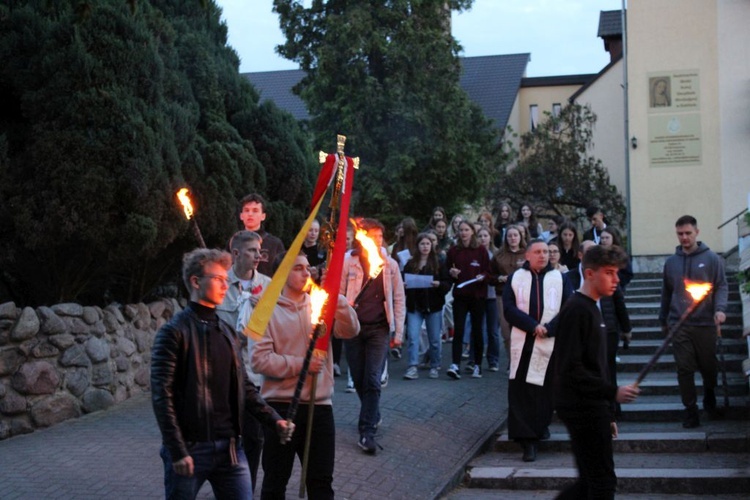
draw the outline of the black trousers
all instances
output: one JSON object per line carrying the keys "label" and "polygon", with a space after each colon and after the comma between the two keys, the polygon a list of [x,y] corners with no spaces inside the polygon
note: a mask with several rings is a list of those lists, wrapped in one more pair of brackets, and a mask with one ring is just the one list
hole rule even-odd
{"label": "black trousers", "polygon": [[695,382],[695,372],[700,372],[703,379],[704,392],[713,390],[717,386],[718,363],[716,356],[716,345],[717,335],[715,326],[683,326],[675,335],[672,342],[674,355],[676,362],[678,383],[683,405],[687,408],[697,405],[697,392]]}
{"label": "black trousers", "polygon": [[570,410],[557,408],[557,414],[565,424],[571,437],[572,448],[579,473],[578,480],[560,493],[556,498],[561,500],[602,499],[614,499],[617,481],[614,464],[611,430],[610,426],[612,418],[607,408],[588,410],[582,409]]}
{"label": "black trousers", "polygon": [[481,366],[484,347],[482,328],[484,322],[484,318],[486,303],[486,299],[477,299],[472,297],[454,296],[453,308],[454,324],[454,340],[452,346],[452,363],[460,367],[466,319],[467,314],[470,314],[471,328],[471,340],[474,357],[473,361],[477,366]]}
{"label": "black trousers", "polygon": [[253,490],[255,490],[257,474],[264,442],[264,429],[262,424],[253,416],[248,412],[244,412],[243,437],[243,448],[246,455],[251,477]]}
{"label": "black trousers", "polygon": [[[292,441],[282,445],[275,431],[265,426],[265,442],[262,460],[264,475],[261,493],[261,500],[284,500],[286,496],[286,488],[293,469],[295,455],[302,464],[306,434],[306,425],[309,408],[308,403],[300,403],[294,422],[296,426]],[[335,454],[335,428],[332,407],[328,405],[315,405],[308,467],[306,480],[307,498],[311,500],[334,499],[334,494],[332,486]],[[270,406],[274,407],[282,417],[286,415],[289,403],[268,402]]]}

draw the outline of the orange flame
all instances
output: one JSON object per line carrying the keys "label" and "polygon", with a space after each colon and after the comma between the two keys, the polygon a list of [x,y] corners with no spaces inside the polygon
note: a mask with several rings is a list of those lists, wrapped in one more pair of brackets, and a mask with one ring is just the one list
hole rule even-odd
{"label": "orange flame", "polygon": [[369,263],[369,278],[374,279],[378,276],[384,265],[384,260],[381,255],[380,250],[373,239],[367,236],[367,231],[359,227],[356,221],[352,219],[349,219],[355,229],[355,237],[360,243],[363,249],[365,255]]}
{"label": "orange flame", "polygon": [[182,188],[176,193],[177,197],[181,204],[182,204],[186,219],[190,220],[193,216],[194,211],[193,210],[192,203],[188,195],[189,190],[186,188]]}
{"label": "orange flame", "polygon": [[323,308],[328,297],[328,295],[324,288],[318,287],[310,277],[308,279],[306,287],[311,299],[311,324],[316,325],[320,320],[323,310]]}
{"label": "orange flame", "polygon": [[695,303],[701,300],[712,290],[712,284],[710,283],[693,282],[689,280],[685,279],[684,281],[686,290],[692,297]]}

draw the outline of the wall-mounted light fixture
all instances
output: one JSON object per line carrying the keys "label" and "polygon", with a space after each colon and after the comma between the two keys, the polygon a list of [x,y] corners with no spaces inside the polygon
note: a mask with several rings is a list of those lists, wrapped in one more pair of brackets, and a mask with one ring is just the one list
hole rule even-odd
{"label": "wall-mounted light fixture", "polygon": [[630,141],[631,143],[632,149],[637,149],[638,145],[637,137],[633,136]]}

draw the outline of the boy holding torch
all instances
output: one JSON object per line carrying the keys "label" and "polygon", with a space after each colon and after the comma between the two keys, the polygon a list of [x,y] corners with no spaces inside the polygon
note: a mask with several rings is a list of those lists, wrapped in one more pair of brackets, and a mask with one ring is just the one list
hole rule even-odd
{"label": "boy holding torch", "polygon": [[558,316],[555,371],[555,407],[558,415],[565,424],[571,437],[572,448],[579,471],[579,480],[559,494],[558,499],[601,498],[614,498],[617,479],[614,466],[612,440],[617,434],[612,402],[627,403],[634,401],[640,390],[634,386],[618,387],[612,383],[608,372],[606,327],[597,303],[600,298],[610,296],[617,290],[619,268],[627,261],[624,252],[617,247],[604,248],[595,244],[583,256],[584,281],[580,289],[566,302]]}
{"label": "boy holding torch", "polygon": [[[677,368],[677,376],[682,402],[685,407],[683,428],[693,428],[700,425],[697,403],[697,393],[694,379],[696,370],[702,374],[704,391],[703,406],[706,411],[715,413],[716,407],[715,391],[718,368],[716,357],[717,326],[724,322],[728,299],[728,288],[722,259],[697,239],[699,232],[696,219],[688,214],[675,221],[676,234],[680,245],[676,247],[675,255],[669,257],[664,264],[663,283],[659,319],[665,334],[682,318],[685,323],[674,335],[672,342]],[[686,280],[710,284],[712,289],[708,297],[686,318],[682,317],[695,301],[686,289]]]}
{"label": "boy holding torch", "polygon": [[[284,499],[287,484],[293,468],[294,456],[298,455],[301,461],[306,439],[311,440],[309,464],[305,483],[310,498],[325,499],[334,497],[332,486],[335,452],[335,429],[331,403],[334,385],[332,360],[330,350],[325,357],[313,355],[309,362],[308,372],[312,377],[306,377],[301,393],[295,421],[297,431],[289,444],[282,444],[272,433],[266,433],[262,463],[264,472],[261,499]],[[312,324],[312,305],[308,289],[311,276],[309,262],[302,251],[295,259],[264,336],[256,343],[251,362],[253,370],[264,377],[260,392],[275,410],[284,416],[292,404],[296,386],[305,362],[310,336],[317,324]],[[336,307],[333,334],[341,338],[351,338],[358,335],[360,328],[356,313],[343,295],[327,298],[328,307]],[[306,427],[313,376],[318,378],[315,396],[313,425],[309,438]]]}

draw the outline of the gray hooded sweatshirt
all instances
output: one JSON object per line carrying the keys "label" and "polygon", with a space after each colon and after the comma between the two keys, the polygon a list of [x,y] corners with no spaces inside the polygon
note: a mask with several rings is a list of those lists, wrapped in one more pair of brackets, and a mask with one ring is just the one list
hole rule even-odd
{"label": "gray hooded sweatshirt", "polygon": [[709,295],[684,324],[691,326],[714,326],[714,313],[719,312],[726,312],[728,300],[728,288],[724,268],[724,261],[705,244],[699,241],[696,250],[689,254],[685,253],[681,246],[677,246],[675,254],[669,257],[665,263],[663,274],[663,281],[659,319],[661,325],[671,325],[677,322],[682,315],[693,302],[693,298],[685,289],[684,279],[696,282],[708,282],[714,285]]}

